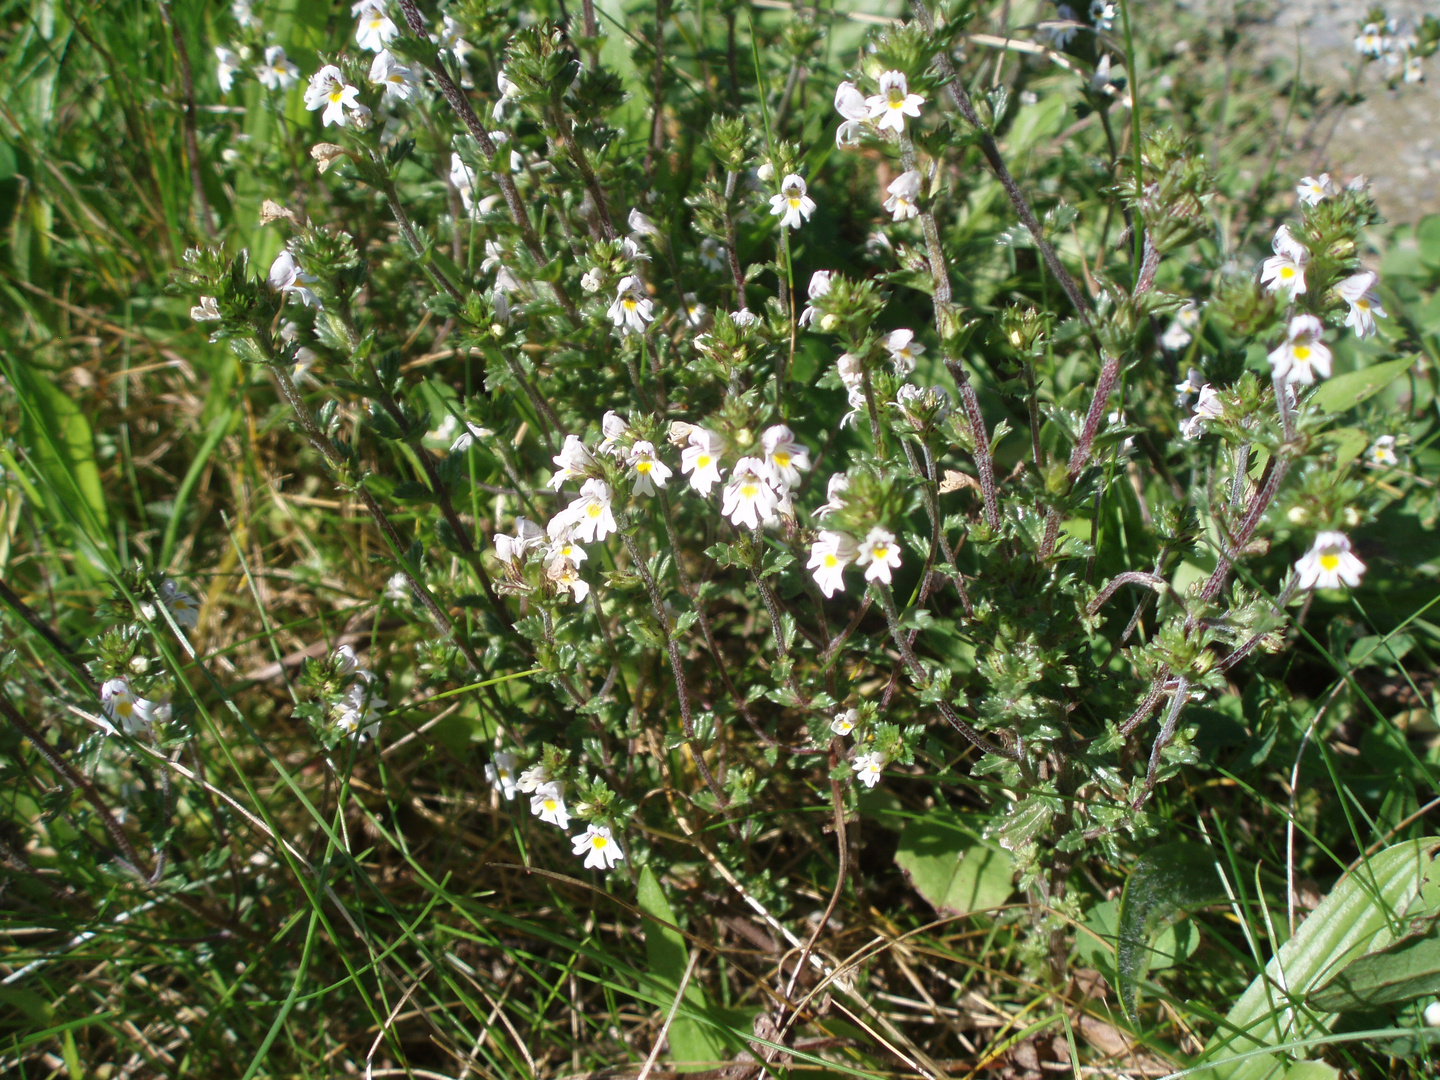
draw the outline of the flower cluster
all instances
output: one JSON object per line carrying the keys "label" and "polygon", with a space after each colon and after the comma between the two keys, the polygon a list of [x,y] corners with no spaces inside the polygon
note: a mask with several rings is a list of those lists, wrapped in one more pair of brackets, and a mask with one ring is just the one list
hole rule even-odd
{"label": "flower cluster", "polygon": [[[564,775],[564,755],[547,746],[541,761],[516,775],[518,756],[512,752],[499,750],[485,767],[486,780],[505,801],[512,801],[517,791],[529,795],[531,813],[545,823],[569,831],[572,814],[589,815],[598,812],[598,806],[583,802],[572,811],[566,802],[567,784]],[[626,857],[610,826],[591,820],[583,832],[571,837],[574,854],[584,856],[585,868],[609,870]],[[583,797],[585,785],[581,783]]]}

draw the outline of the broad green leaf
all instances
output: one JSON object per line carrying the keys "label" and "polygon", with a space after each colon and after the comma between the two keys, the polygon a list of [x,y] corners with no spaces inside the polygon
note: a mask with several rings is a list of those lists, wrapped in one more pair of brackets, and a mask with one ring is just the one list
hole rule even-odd
{"label": "broad green leaf", "polygon": [[1210,849],[1203,845],[1183,842],[1158,846],[1139,859],[1127,880],[1121,898],[1118,917],[1116,963],[1119,998],[1129,1018],[1135,1018],[1139,988],[1153,964],[1152,943],[1160,931],[1190,910],[1225,901],[1227,897]]}
{"label": "broad green leaf", "polygon": [[41,472],[58,499],[65,503],[80,498],[93,514],[95,524],[104,531],[108,524],[107,503],[95,458],[91,427],[81,408],[52,382],[50,373],[36,369],[23,360],[12,357],[6,367],[21,398],[21,429],[24,443],[36,468]]}
{"label": "broad green leaf", "polygon": [[1419,357],[1412,356],[1336,376],[1323,383],[1311,399],[1325,412],[1342,412],[1354,407],[1383,389],[1407,370]]}
{"label": "broad green leaf", "polygon": [[1386,949],[1360,957],[1318,989],[1307,996],[1307,1003],[1314,1008],[1327,1012],[1344,1012],[1409,1001],[1422,996],[1440,994],[1440,931],[1432,921],[1423,932],[1402,939]]}
{"label": "broad green leaf", "polygon": [[[688,963],[688,952],[682,935],[674,929],[675,916],[653,871],[647,866],[641,870],[637,894],[637,905],[654,919],[643,919],[647,958],[652,974],[675,993]],[[672,1059],[678,1064],[722,1061],[728,1056],[717,1033],[688,1017],[677,1015],[671,1025],[668,1037]],[[693,1008],[703,1010],[707,1006],[702,988],[692,978],[684,994],[684,1001]]]}
{"label": "broad green leaf", "polygon": [[[1086,912],[1084,926],[1088,933],[1083,931],[1076,934],[1076,954],[1081,962],[1108,974],[1114,973],[1115,955],[1118,938],[1118,900],[1100,902]],[[1162,928],[1150,945],[1150,972],[1171,968],[1180,960],[1193,955],[1199,945],[1199,933],[1191,922],[1182,922]]]}
{"label": "broad green leaf", "polygon": [[1236,1061],[1235,1056],[1298,1039],[1322,1036],[1331,1029],[1337,1014],[1297,1008],[1310,992],[1362,955],[1386,949],[1414,918],[1440,912],[1440,868],[1431,861],[1440,849],[1440,838],[1432,837],[1396,845],[1373,856],[1342,878],[1241,996],[1206,1049],[1204,1058],[1218,1063],[1193,1075],[1199,1080],[1281,1080],[1287,1068],[1282,1054],[1260,1055]]}
{"label": "broad green leaf", "polygon": [[1369,443],[1369,438],[1364,431],[1353,427],[1344,427],[1330,430],[1325,437],[1333,444],[1337,463],[1343,465],[1353,460],[1363,452]]}
{"label": "broad green leaf", "polygon": [[1339,1080],[1340,1075],[1337,1069],[1323,1062],[1317,1061],[1301,1061],[1291,1066],[1284,1074],[1285,1080]]}
{"label": "broad green leaf", "polygon": [[953,815],[945,814],[910,821],[902,830],[894,861],[906,872],[915,888],[937,911],[947,914],[967,914],[997,908],[1008,899],[1013,889],[1013,861],[1007,852],[978,843]]}

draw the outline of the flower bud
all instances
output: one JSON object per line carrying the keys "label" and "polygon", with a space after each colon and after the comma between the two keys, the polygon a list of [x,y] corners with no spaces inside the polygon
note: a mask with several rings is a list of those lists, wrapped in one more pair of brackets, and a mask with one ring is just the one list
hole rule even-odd
{"label": "flower bud", "polygon": [[757,171],[757,175],[759,179],[765,182],[773,181],[775,177],[775,171],[773,165],[767,161],[761,165]]}
{"label": "flower bud", "polygon": [[128,665],[129,669],[133,674],[142,675],[148,671],[149,665],[149,661],[146,657],[137,655],[132,658]]}
{"label": "flower bud", "polygon": [[833,313],[824,315],[820,321],[821,329],[826,332],[832,332],[839,326],[841,321],[839,316]]}

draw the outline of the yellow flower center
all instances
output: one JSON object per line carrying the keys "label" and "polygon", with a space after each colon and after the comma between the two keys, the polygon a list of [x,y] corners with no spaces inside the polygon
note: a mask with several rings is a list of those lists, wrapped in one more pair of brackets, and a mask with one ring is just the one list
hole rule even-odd
{"label": "yellow flower center", "polygon": [[628,311],[633,311],[637,306],[637,300],[628,297],[622,301],[622,306]]}
{"label": "yellow flower center", "polygon": [[1282,266],[1280,270],[1280,277],[1283,279],[1287,279],[1293,277],[1295,273],[1294,268],[1289,266]]}
{"label": "yellow flower center", "polygon": [[558,805],[554,799],[548,798],[543,801],[544,809],[548,812],[552,812],[556,809]]}
{"label": "yellow flower center", "polygon": [[1296,345],[1293,350],[1294,358],[1299,361],[1307,361],[1310,355],[1311,350],[1308,346],[1302,345]]}
{"label": "yellow flower center", "polygon": [[696,465],[698,469],[703,469],[708,467],[711,463],[711,457],[703,454],[696,458]]}
{"label": "yellow flower center", "polygon": [[331,91],[329,97],[330,103],[337,103],[341,101],[343,96],[343,88],[336,88]]}
{"label": "yellow flower center", "polygon": [[1338,554],[1328,552],[1321,555],[1319,560],[1322,568],[1328,571],[1334,571],[1338,566],[1339,562],[1339,558]]}
{"label": "yellow flower center", "polygon": [[800,205],[800,199],[792,195],[788,200],[789,206],[792,208],[798,208]]}
{"label": "yellow flower center", "polygon": [[838,557],[832,553],[828,553],[825,557],[825,566],[828,568],[832,568],[839,565]]}
{"label": "yellow flower center", "polygon": [[897,109],[903,107],[906,94],[899,86],[892,86],[888,91],[888,103],[890,108]]}
{"label": "yellow flower center", "polygon": [[758,493],[758,486],[751,484],[742,484],[740,491],[741,496],[746,499],[753,499]]}
{"label": "yellow flower center", "polygon": [[603,849],[608,845],[608,840],[603,836],[596,835],[592,837],[592,847],[598,850]]}
{"label": "yellow flower center", "polygon": [[879,544],[872,548],[872,558],[877,561],[881,561],[887,558],[889,549],[887,545]]}
{"label": "yellow flower center", "polygon": [[635,466],[637,473],[644,475],[648,474],[652,468],[652,462],[646,460],[642,460],[637,462]]}
{"label": "yellow flower center", "polygon": [[127,717],[130,716],[134,709],[133,702],[127,699],[122,699],[117,703],[116,710],[121,716]]}
{"label": "yellow flower center", "polygon": [[789,468],[791,457],[787,452],[781,451],[777,451],[772,456],[773,461],[779,468],[784,469]]}
{"label": "yellow flower center", "polygon": [[599,504],[593,503],[587,507],[587,515],[591,518],[597,518],[602,514],[602,509]]}
{"label": "yellow flower center", "polygon": [[1354,307],[1361,312],[1369,312],[1371,305],[1368,299],[1362,298],[1354,302]]}

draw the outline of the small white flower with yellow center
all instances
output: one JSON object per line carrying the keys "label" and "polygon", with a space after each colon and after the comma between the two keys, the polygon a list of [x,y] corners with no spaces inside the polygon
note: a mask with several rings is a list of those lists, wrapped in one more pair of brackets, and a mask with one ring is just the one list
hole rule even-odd
{"label": "small white flower with yellow center", "polygon": [[1275,377],[1283,377],[1287,384],[1314,384],[1317,375],[1327,379],[1331,371],[1332,353],[1320,340],[1324,328],[1318,318],[1309,314],[1301,314],[1292,318],[1288,327],[1286,340],[1268,355],[1268,359]]}
{"label": "small white flower with yellow center", "polygon": [[1372,271],[1362,271],[1343,280],[1336,286],[1336,290],[1349,306],[1345,325],[1353,328],[1358,337],[1365,338],[1377,333],[1376,318],[1388,318],[1387,314],[1381,306],[1375,287],[1378,282],[1378,275]]}
{"label": "small white flower with yellow center", "polygon": [[1288,299],[1293,302],[1296,297],[1306,292],[1305,270],[1309,257],[1308,249],[1292,236],[1287,225],[1281,224],[1272,242],[1273,256],[1266,259],[1262,265],[1261,281],[1271,292],[1287,294]]}
{"label": "small white flower with yellow center", "polygon": [[615,327],[625,333],[644,334],[646,323],[653,320],[653,304],[642,292],[643,287],[638,277],[628,274],[618,284],[616,298],[607,310],[607,315],[612,321]]}
{"label": "small white flower with yellow center", "polygon": [[1330,531],[1317,534],[1312,547],[1295,565],[1298,576],[1298,587],[1303,590],[1318,588],[1337,589],[1343,585],[1353,588],[1358,586],[1366,568],[1363,562],[1352,552],[1349,540],[1344,533]]}
{"label": "small white flower with yellow center", "polygon": [[372,63],[368,77],[371,84],[384,86],[386,101],[398,100],[402,101],[409,100],[418,88],[418,83],[411,69],[403,65],[387,49],[383,49],[376,54]]}
{"label": "small white flower with yellow center", "polygon": [[186,629],[194,629],[198,624],[199,606],[195,598],[180,589],[175,582],[167,579],[159,588],[159,597],[169,611],[177,626]]}
{"label": "small white flower with yellow center", "polygon": [[835,593],[844,590],[843,572],[858,556],[858,549],[853,539],[842,533],[823,530],[812,546],[807,569],[811,569],[816,583],[827,598],[833,597]]}
{"label": "small white flower with yellow center", "polygon": [[120,722],[126,734],[135,735],[145,730],[152,722],[153,703],[135,694],[127,678],[120,677],[106,681],[101,688],[101,700],[103,709],[107,716]]}
{"label": "small white flower with yellow center", "polygon": [[566,436],[560,453],[551,459],[558,469],[548,482],[550,490],[558,492],[567,480],[583,480],[594,465],[593,457],[579,436],[571,434]]}
{"label": "small white flower with yellow center", "polygon": [[891,214],[895,223],[919,216],[919,209],[916,201],[921,185],[921,177],[919,172],[912,169],[903,173],[886,188],[890,197],[883,203],[883,208]]}
{"label": "small white flower with yellow center", "polygon": [[1199,395],[1193,415],[1181,424],[1181,430],[1186,438],[1194,439],[1203,434],[1203,421],[1221,418],[1224,411],[1217,393],[1208,383],[1200,388]]}
{"label": "small white flower with yellow center", "polygon": [[845,120],[836,131],[836,148],[857,148],[860,144],[860,138],[870,117],[870,108],[866,98],[851,82],[843,81],[837,88],[834,100],[835,107]]}
{"label": "small white flower with yellow center", "polygon": [[1398,467],[1399,459],[1395,449],[1396,438],[1390,434],[1378,438],[1368,451],[1368,457],[1371,463],[1383,467]]}
{"label": "small white flower with yellow center", "polygon": [[537,763],[521,773],[516,785],[519,791],[527,794],[536,792],[539,788],[552,780],[547,769],[543,763]]}
{"label": "small white flower with yellow center", "polygon": [[217,307],[217,298],[210,296],[200,296],[200,304],[192,307],[190,313],[192,320],[199,322],[220,320],[222,316]]}
{"label": "small white flower with yellow center", "polygon": [[825,296],[830,292],[832,272],[821,270],[813,273],[807,289],[808,297],[810,301],[797,321],[799,326],[807,327],[812,326],[816,318],[820,313],[812,302]]}
{"label": "small white flower with yellow center", "polygon": [[1323,173],[1317,177],[1307,176],[1302,178],[1296,189],[1297,194],[1302,203],[1308,206],[1313,206],[1327,198],[1337,194],[1337,190],[1328,173]]}
{"label": "small white flower with yellow center", "polygon": [[611,491],[603,480],[593,478],[585,481],[581,488],[580,497],[572,502],[563,513],[578,539],[587,544],[601,541],[618,530],[611,506]]}
{"label": "small white flower with yellow center", "polygon": [[531,798],[531,812],[543,821],[557,826],[563,829],[568,829],[570,818],[563,796],[563,784],[558,781],[553,781],[540,786]]}
{"label": "small white flower with yellow center", "polygon": [[1417,55],[1411,55],[1405,59],[1402,79],[1406,84],[1417,84],[1426,80],[1422,64],[1422,58]]}
{"label": "small white flower with yellow center", "polygon": [[891,583],[893,570],[901,566],[901,551],[894,534],[880,526],[872,528],[860,546],[855,565],[868,567],[865,574],[866,581],[878,581],[887,585]]}
{"label": "small white flower with yellow center", "polygon": [[1387,48],[1387,40],[1384,34],[1384,24],[1373,22],[1363,24],[1360,34],[1354,39],[1354,48],[1360,54],[1377,58],[1383,55]]}
{"label": "small white flower with yellow center", "polygon": [[694,293],[684,293],[683,298],[683,311],[686,324],[692,328],[698,328],[703,323],[708,310],[704,304],[698,301]]}
{"label": "small white flower with yellow center", "polygon": [[562,516],[558,516],[550,522],[547,532],[549,543],[546,552],[546,561],[565,560],[576,563],[585,561],[588,557],[584,549],[573,539],[571,526],[563,520]]}
{"label": "small white flower with yellow center", "polygon": [[723,448],[723,441],[719,435],[706,429],[693,426],[689,432],[689,445],[682,451],[681,474],[688,474],[691,487],[703,497],[708,495],[713,486],[721,480],[721,455]]}
{"label": "small white flower with yellow center", "polygon": [[627,462],[633,473],[633,493],[638,496],[653,496],[658,488],[664,489],[673,471],[656,456],[655,446],[647,440],[639,440],[632,445]]}
{"label": "small white flower with yellow center", "polygon": [[575,603],[583,603],[590,594],[590,584],[580,577],[577,565],[568,559],[558,558],[546,563],[546,577],[553,583],[559,592],[568,592]]}
{"label": "small white flower with yellow center", "polygon": [[816,208],[815,202],[808,197],[806,183],[802,177],[793,173],[785,176],[782,181],[780,193],[770,197],[771,216],[780,216],[780,227],[785,228],[798,229],[804,220],[808,220]]}
{"label": "small white flower with yellow center", "polygon": [[725,253],[718,240],[712,237],[706,237],[702,239],[698,254],[701,263],[704,268],[713,272],[721,272],[726,268]]}
{"label": "small white flower with yellow center", "polygon": [[618,862],[624,860],[624,855],[608,827],[591,823],[587,827],[586,832],[572,838],[574,855],[585,855],[584,868],[609,870]]}
{"label": "small white flower with yellow center", "polygon": [[512,752],[497,752],[490,763],[485,766],[485,775],[491,786],[500,792],[506,801],[512,800],[516,791],[515,775],[516,757]]}
{"label": "small white flower with yellow center", "polygon": [[1097,30],[1108,32],[1112,29],[1115,15],[1115,5],[1107,0],[1092,0],[1090,7],[1090,14],[1092,22]]}
{"label": "small white flower with yellow center", "polygon": [[860,718],[858,710],[852,708],[839,713],[832,721],[830,728],[833,733],[842,737],[850,734],[856,727]]}
{"label": "small white flower with yellow center", "polygon": [[1163,347],[1173,352],[1185,348],[1193,339],[1193,331],[1199,321],[1201,310],[1192,300],[1180,308],[1162,336],[1161,343]]}
{"label": "small white flower with yellow center", "polygon": [[382,0],[359,0],[351,6],[352,17],[358,18],[355,35],[358,46],[367,51],[378,52],[386,47],[398,34],[398,27],[386,14]]}
{"label": "small white flower with yellow center", "polygon": [[801,481],[801,473],[810,470],[809,449],[797,441],[791,429],[782,424],[772,426],[763,433],[762,446],[766,455],[764,465],[772,482],[778,487],[788,490],[798,486]]}
{"label": "small white flower with yellow center", "polygon": [[388,703],[385,698],[377,697],[363,681],[351,685],[344,696],[335,724],[347,734],[358,735],[359,741],[376,738],[380,725],[380,712]]}
{"label": "small white flower with yellow center", "polygon": [[761,524],[774,518],[778,500],[777,494],[765,478],[767,470],[764,461],[751,457],[744,457],[738,460],[732,472],[732,479],[724,489],[721,511],[738,528],[758,529]]}
{"label": "small white flower with yellow center", "polygon": [[257,80],[270,91],[287,91],[298,83],[300,75],[299,67],[287,58],[284,48],[278,45],[273,45],[266,48],[264,63],[254,68]]}
{"label": "small white flower with yellow center", "polygon": [[920,95],[909,93],[907,80],[904,73],[892,70],[883,73],[879,78],[879,94],[867,98],[870,119],[878,119],[877,127],[881,130],[890,129],[903,134],[906,115],[917,119],[920,115],[920,106],[927,100]]}
{"label": "small white flower with yellow center", "polygon": [[924,353],[925,347],[916,342],[913,331],[906,329],[899,329],[889,333],[883,345],[890,354],[896,374],[903,376],[915,370],[917,357]]}
{"label": "small white flower with yellow center", "polygon": [[216,75],[222,93],[229,93],[233,86],[235,74],[241,70],[241,58],[234,50],[223,46],[215,46],[214,51],[217,62]]}
{"label": "small white flower with yellow center", "polygon": [[856,755],[852,767],[857,778],[868,788],[874,788],[881,778],[883,769],[886,763],[885,756],[876,750]]}
{"label": "small white flower with yellow center", "polygon": [[355,111],[360,108],[358,100],[359,89],[345,83],[339,68],[334,65],[325,65],[310,78],[304,97],[305,106],[310,112],[323,108],[322,119],[323,126],[337,125],[343,127],[349,122],[346,109]]}

